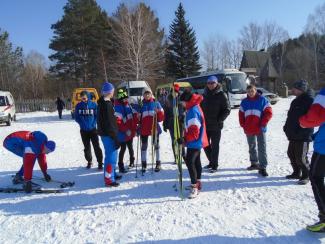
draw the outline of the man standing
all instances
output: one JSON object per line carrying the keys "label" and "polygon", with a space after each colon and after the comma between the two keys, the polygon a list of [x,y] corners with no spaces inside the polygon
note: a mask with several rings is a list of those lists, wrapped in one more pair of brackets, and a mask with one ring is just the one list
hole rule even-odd
{"label": "man standing", "polygon": [[314,152],[312,156],[311,162],[310,173],[309,175],[314,195],[318,208],[319,212],[318,216],[320,221],[312,225],[307,226],[307,229],[314,232],[325,232],[325,187],[324,183],[325,169],[325,89],[324,87],[316,97],[314,101],[307,114],[299,118],[300,126],[303,128],[308,128],[319,127],[319,129],[314,136]]}
{"label": "man standing", "polygon": [[[266,142],[266,138],[265,134],[267,130],[267,124],[272,116],[272,109],[268,101],[265,97],[258,95],[255,85],[248,85],[247,88],[247,98],[243,99],[240,106],[239,114],[239,118],[240,126],[244,128],[244,133],[246,134],[249,150],[251,165],[247,170],[258,170],[261,175],[265,177],[268,176],[266,169],[268,162],[267,163]],[[257,153],[256,146],[256,139],[257,141],[258,151]]]}
{"label": "man standing", "polygon": [[58,96],[56,102],[59,118],[60,119],[62,119],[62,112],[65,106],[65,104],[61,98],[59,97]]}
{"label": "man standing", "polygon": [[308,173],[309,175],[309,163],[307,155],[309,147],[309,144],[312,140],[313,128],[304,128],[300,127],[299,122],[299,118],[303,115],[307,113],[309,109],[313,102],[313,100],[310,89],[308,91],[308,83],[304,80],[299,80],[294,83],[293,87],[292,92],[296,97],[292,102],[289,110],[287,115],[287,119],[283,128],[284,131],[289,141],[287,153],[291,163],[293,169],[293,173],[285,177],[288,179],[299,179],[298,184],[307,184],[309,181]]}
{"label": "man standing", "polygon": [[222,87],[218,80],[216,76],[210,76],[207,81],[207,87],[204,92],[203,96],[203,100],[201,104],[205,119],[206,123],[206,128],[209,145],[204,148],[206,154],[209,161],[209,164],[204,168],[210,168],[210,172],[212,173],[216,172],[218,167],[219,153],[219,145],[221,137],[221,131],[223,127],[223,123],[230,113],[231,109],[229,102],[226,95],[222,90]]}
{"label": "man standing", "polygon": [[82,140],[84,147],[84,155],[87,162],[87,169],[91,168],[92,164],[92,159],[91,146],[90,142],[92,142],[97,160],[98,164],[98,169],[102,171],[103,163],[103,158],[102,151],[99,144],[99,140],[96,129],[97,108],[97,104],[89,99],[88,96],[89,95],[87,91],[82,91],[80,95],[82,101],[76,105],[75,114],[75,121],[79,124],[80,128],[80,132]]}

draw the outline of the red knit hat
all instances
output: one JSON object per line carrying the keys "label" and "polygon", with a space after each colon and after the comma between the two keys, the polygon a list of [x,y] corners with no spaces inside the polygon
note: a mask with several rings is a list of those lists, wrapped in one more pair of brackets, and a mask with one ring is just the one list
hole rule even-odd
{"label": "red knit hat", "polygon": [[177,92],[178,93],[180,89],[180,88],[179,84],[174,84],[174,88],[175,92]]}

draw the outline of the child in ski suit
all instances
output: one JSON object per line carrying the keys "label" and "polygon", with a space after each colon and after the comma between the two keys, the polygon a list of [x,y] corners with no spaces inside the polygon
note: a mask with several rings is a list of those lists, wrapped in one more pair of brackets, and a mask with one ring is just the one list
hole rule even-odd
{"label": "child in ski suit", "polygon": [[314,144],[314,151],[312,156],[310,169],[309,176],[315,200],[317,204],[319,212],[318,216],[320,221],[312,225],[307,226],[307,229],[314,232],[325,232],[325,187],[324,183],[325,169],[325,88],[323,88],[315,98],[314,101],[306,115],[303,115],[299,120],[301,128],[308,128],[319,127],[318,131],[314,134],[313,138]]}
{"label": "child in ski suit", "polygon": [[32,185],[31,181],[32,179],[33,169],[36,159],[37,159],[43,174],[46,181],[51,181],[51,178],[49,174],[47,174],[47,169],[46,154],[55,151],[55,141],[49,141],[46,135],[39,131],[29,132],[31,131],[18,131],[8,135],[5,139],[3,143],[4,148],[18,156],[23,158],[23,164],[21,168],[14,178],[12,183],[17,184],[23,180],[24,180],[24,188],[26,193],[30,193],[32,190]]}
{"label": "child in ski suit", "polygon": [[112,99],[114,92],[114,87],[110,82],[105,82],[102,87],[101,91],[102,95],[98,102],[97,130],[100,136],[105,149],[104,170],[104,181],[106,186],[111,187],[116,187],[120,185],[116,181],[117,177],[115,173],[115,169],[117,161],[117,151],[120,145],[117,137],[118,133],[118,129],[114,112],[114,108]]}
{"label": "child in ski suit", "polygon": [[[157,137],[157,142],[155,146],[156,158],[156,163],[155,172],[159,172],[161,168],[160,154],[159,149],[159,134],[161,134],[161,129],[159,123],[164,120],[164,111],[160,103],[153,98],[151,90],[145,88],[143,96],[144,96],[142,107],[140,107],[139,116],[140,125],[139,132],[141,136],[141,143],[142,141],[141,152],[142,170],[143,174],[146,170],[147,164],[147,157],[148,137],[154,133]],[[154,124],[154,117],[157,116],[157,125]],[[155,139],[152,135],[152,139],[155,140]]]}
{"label": "child in ski suit", "polygon": [[185,143],[187,149],[185,162],[189,172],[191,180],[191,190],[189,198],[194,198],[198,195],[201,188],[201,179],[202,167],[200,157],[201,148],[208,146],[208,141],[205,126],[205,119],[202,111],[200,105],[203,99],[202,95],[193,94],[189,91],[185,91],[180,97],[180,101],[182,101],[184,106],[186,110],[185,129],[184,138],[178,139],[178,143],[181,144]]}
{"label": "child in ski suit", "polygon": [[118,165],[120,173],[125,173],[127,172],[124,166],[123,160],[125,151],[127,146],[130,158],[130,162],[129,167],[134,167],[134,159],[135,161],[133,146],[133,138],[135,135],[138,121],[137,116],[137,112],[129,105],[128,100],[128,95],[126,91],[122,89],[119,89],[117,95],[117,100],[115,100],[115,115],[117,119],[118,131],[118,139],[121,146],[119,154],[119,158]]}

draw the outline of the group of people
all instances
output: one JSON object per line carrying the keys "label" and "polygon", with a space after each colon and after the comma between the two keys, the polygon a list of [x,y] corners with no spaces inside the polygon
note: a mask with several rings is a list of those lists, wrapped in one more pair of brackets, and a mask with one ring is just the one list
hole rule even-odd
{"label": "group of people", "polygon": [[[222,91],[222,87],[216,76],[209,76],[203,95],[195,94],[190,90],[186,90],[181,94],[178,84],[174,85],[173,90],[164,101],[163,107],[155,98],[150,89],[144,89],[143,94],[143,99],[138,106],[132,107],[128,102],[128,92],[122,88],[117,91],[117,99],[113,100],[114,92],[114,86],[108,82],[104,83],[101,90],[101,96],[97,104],[91,101],[89,94],[85,91],[81,93],[81,101],[77,105],[75,111],[75,120],[79,124],[81,137],[84,147],[84,155],[87,162],[87,168],[91,168],[93,163],[91,151],[91,142],[94,148],[99,170],[104,170],[104,181],[106,186],[113,187],[119,186],[120,175],[116,173],[116,163],[120,173],[126,173],[127,169],[124,164],[124,155],[127,147],[129,152],[129,168],[135,167],[135,155],[133,147],[133,139],[138,134],[141,145],[141,171],[146,173],[147,165],[147,154],[150,135],[154,143],[156,164],[155,171],[159,172],[161,168],[159,137],[162,131],[159,123],[163,121],[163,130],[170,133],[172,146],[175,142],[174,127],[174,111],[176,106],[180,128],[182,135],[176,142],[183,146],[182,156],[188,169],[191,181],[191,191],[188,198],[195,198],[202,188],[201,178],[202,168],[200,153],[203,147],[209,161],[206,167],[212,174],[218,170],[219,162],[219,147],[223,125],[231,110],[226,94]],[[324,184],[325,170],[325,88],[314,99],[306,81],[300,80],[295,82],[292,91],[296,97],[291,103],[283,129],[289,141],[287,152],[293,171],[286,179],[298,179],[298,184],[307,184],[310,180],[319,212],[319,222],[307,227],[312,231],[325,230],[325,188]],[[255,85],[247,85],[247,98],[242,100],[238,114],[239,122],[246,136],[249,150],[250,165],[246,170],[257,170],[262,177],[268,177],[267,167],[266,138],[267,126],[272,117],[272,109],[268,100],[258,93]],[[8,135],[4,142],[4,147],[15,154],[23,158],[23,165],[14,178],[14,184],[24,180],[25,192],[31,192],[32,169],[37,158],[46,180],[50,182],[51,178],[47,173],[46,154],[54,151],[55,145],[54,141],[49,141],[44,133],[37,131],[32,132],[20,131]],[[310,164],[307,156],[310,141],[314,141],[314,152]],[[99,136],[104,146],[104,158],[99,142]],[[315,134],[313,128],[319,126],[319,130]],[[175,157],[175,149],[173,145],[173,151]]]}

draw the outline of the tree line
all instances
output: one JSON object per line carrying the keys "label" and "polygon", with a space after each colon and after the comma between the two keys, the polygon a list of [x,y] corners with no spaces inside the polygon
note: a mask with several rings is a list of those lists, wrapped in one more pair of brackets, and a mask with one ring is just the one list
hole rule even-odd
{"label": "tree line", "polygon": [[301,36],[291,39],[286,30],[273,21],[267,21],[262,24],[252,22],[240,29],[239,38],[235,40],[230,40],[220,35],[211,36],[203,42],[202,50],[198,50],[195,32],[186,18],[186,13],[181,2],[175,12],[175,16],[167,31],[161,27],[159,20],[154,11],[144,3],[139,3],[135,5],[120,4],[111,16],[99,6],[95,0],[68,0],[63,9],[63,15],[57,22],[52,24],[53,36],[49,44],[52,53],[49,57],[50,65],[47,64],[45,57],[33,50],[25,56],[21,47],[15,47],[10,41],[8,32],[0,29],[0,90],[10,90],[17,98],[44,98],[60,96],[68,98],[75,87],[99,87],[104,80],[109,80],[114,83],[124,80],[146,80],[153,86],[159,83],[197,74],[201,71],[228,68],[239,68],[242,57],[243,50],[267,50],[271,55],[273,63],[282,81],[289,83],[297,79],[303,78],[311,81],[314,86],[321,86],[325,78],[325,71],[322,65],[325,61],[325,22],[325,4],[318,6],[308,18],[305,30]]}

